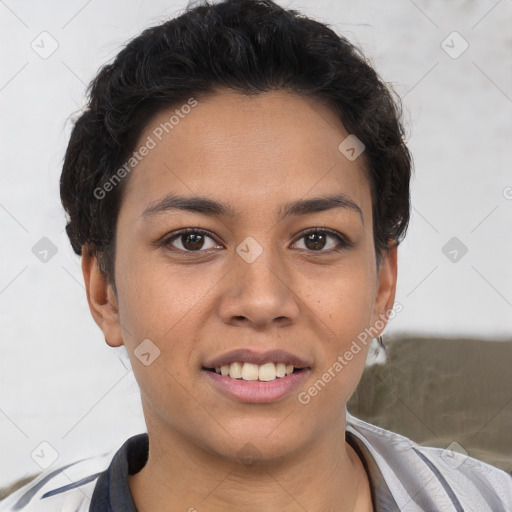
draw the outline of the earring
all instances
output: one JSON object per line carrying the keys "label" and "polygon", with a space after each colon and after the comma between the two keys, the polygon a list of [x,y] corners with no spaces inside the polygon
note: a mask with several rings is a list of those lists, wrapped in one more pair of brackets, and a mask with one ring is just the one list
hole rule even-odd
{"label": "earring", "polygon": [[383,338],[381,334],[378,337],[378,342],[381,347],[385,350],[387,348],[384,346],[383,339]]}

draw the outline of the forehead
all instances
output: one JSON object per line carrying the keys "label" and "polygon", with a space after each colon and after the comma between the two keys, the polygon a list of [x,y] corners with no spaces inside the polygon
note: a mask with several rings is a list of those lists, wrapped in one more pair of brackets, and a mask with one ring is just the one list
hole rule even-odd
{"label": "forehead", "polygon": [[339,150],[340,143],[349,135],[333,111],[318,101],[285,91],[276,91],[249,96],[229,91],[222,91],[213,95],[196,97],[197,104],[192,108],[182,108],[178,105],[161,111],[149,122],[140,137],[136,149],[146,145],[152,147],[131,172],[123,196],[123,205],[141,214],[152,203],[170,192],[190,196],[197,195],[215,197],[234,205],[251,214],[260,211],[262,206],[283,203],[289,200],[342,192],[360,206],[365,216],[370,215],[370,192],[363,157],[350,162]]}

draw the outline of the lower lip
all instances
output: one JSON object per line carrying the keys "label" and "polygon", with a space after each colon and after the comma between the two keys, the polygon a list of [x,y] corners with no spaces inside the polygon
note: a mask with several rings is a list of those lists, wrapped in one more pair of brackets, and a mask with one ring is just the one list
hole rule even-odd
{"label": "lower lip", "polygon": [[280,400],[305,381],[309,374],[311,369],[303,369],[300,371],[283,377],[279,377],[272,381],[248,381],[241,379],[235,379],[203,369],[202,371],[219,390],[233,398],[243,402],[258,403],[274,402]]}

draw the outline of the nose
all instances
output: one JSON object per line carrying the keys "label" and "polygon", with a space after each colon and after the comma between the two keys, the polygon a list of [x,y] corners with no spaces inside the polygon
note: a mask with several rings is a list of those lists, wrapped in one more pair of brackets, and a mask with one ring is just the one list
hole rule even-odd
{"label": "nose", "polygon": [[278,251],[266,248],[254,260],[245,257],[243,252],[235,254],[232,269],[223,281],[223,286],[219,304],[219,313],[224,322],[236,325],[247,324],[258,330],[264,330],[277,324],[284,326],[296,321],[300,313],[300,302],[290,272],[282,258],[278,256]]}

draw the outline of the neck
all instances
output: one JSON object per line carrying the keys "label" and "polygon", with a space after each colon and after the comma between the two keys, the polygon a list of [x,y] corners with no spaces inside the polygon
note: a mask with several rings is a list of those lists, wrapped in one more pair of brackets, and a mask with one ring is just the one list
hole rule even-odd
{"label": "neck", "polygon": [[148,461],[142,470],[129,478],[129,484],[138,512],[144,512],[173,509],[194,512],[234,512],[242,509],[247,512],[302,512],[306,510],[310,512],[365,512],[372,511],[370,488],[361,460],[345,440],[345,419],[298,452],[276,459],[265,458],[249,464],[227,459],[175,431],[162,429],[160,425],[148,421],[149,447]]}

